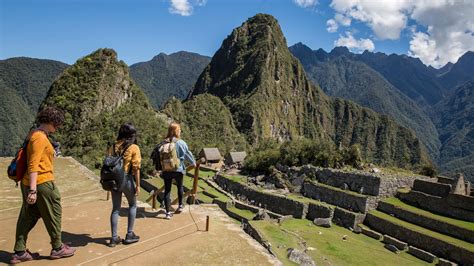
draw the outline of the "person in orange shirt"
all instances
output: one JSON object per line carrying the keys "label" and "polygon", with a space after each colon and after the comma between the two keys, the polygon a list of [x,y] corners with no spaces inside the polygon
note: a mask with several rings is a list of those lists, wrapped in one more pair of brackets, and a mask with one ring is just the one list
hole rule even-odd
{"label": "person in orange shirt", "polygon": [[[121,126],[119,130],[117,140],[107,153],[123,154],[123,166],[127,179],[121,191],[112,190],[112,210],[110,218],[112,236],[108,246],[113,247],[120,243],[127,244],[135,243],[139,241],[139,237],[133,231],[137,208],[137,197],[140,191],[140,180],[141,154],[137,143],[136,128],[130,123],[126,123]],[[124,194],[127,199],[129,205],[128,214],[128,225],[126,237],[123,241],[118,235],[117,229],[118,225],[118,219],[122,201],[122,194]]]}
{"label": "person in orange shirt", "polygon": [[61,235],[61,215],[62,211],[60,194],[58,188],[54,182],[53,163],[54,149],[48,138],[48,134],[53,133],[64,123],[64,113],[59,109],[52,107],[47,107],[38,114],[37,119],[38,127],[30,132],[28,139],[29,139],[26,150],[27,156],[27,171],[22,181],[21,186],[23,201],[17,223],[16,232],[16,239],[13,253],[10,263],[14,264],[26,261],[33,260],[33,255],[26,247],[26,241],[29,233],[36,224],[41,217],[50,236],[52,248],[50,255],[50,259],[56,259],[73,256],[76,249],[70,247],[62,242]]}

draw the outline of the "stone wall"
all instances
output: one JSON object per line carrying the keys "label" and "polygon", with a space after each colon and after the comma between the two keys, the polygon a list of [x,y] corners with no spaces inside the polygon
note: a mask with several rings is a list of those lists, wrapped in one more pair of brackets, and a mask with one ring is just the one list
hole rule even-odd
{"label": "stone wall", "polygon": [[[447,199],[434,196],[422,192],[416,191],[411,191],[407,193],[399,193],[398,196],[401,200],[409,204],[419,208],[443,215],[463,220],[474,222],[474,212],[469,210],[467,204],[465,205],[461,202],[457,203],[462,204],[466,207],[464,208],[455,207],[449,204]],[[452,194],[447,197],[449,198],[453,198]]]}
{"label": "stone wall", "polygon": [[329,168],[324,168],[316,167],[310,165],[301,167],[301,171],[311,178],[316,180],[321,183],[331,186],[356,192],[368,195],[379,195],[379,187],[381,182],[381,178],[373,174],[359,171],[351,172],[346,172],[341,170]]}
{"label": "stone wall", "polygon": [[243,224],[243,228],[246,233],[248,234],[258,242],[265,248],[269,251],[269,253],[275,256],[277,255],[273,252],[270,242],[265,239],[259,232],[256,228],[254,228],[251,222],[244,222]]}
{"label": "stone wall", "polygon": [[412,190],[423,192],[427,194],[428,194],[440,197],[446,197],[450,192],[452,188],[452,186],[448,184],[433,182],[425,180],[416,179],[414,182]]}
{"label": "stone wall", "polygon": [[443,234],[449,235],[469,242],[474,243],[474,229],[471,230],[438,220],[428,218],[406,210],[404,210],[393,205],[382,201],[383,202],[379,202],[378,209],[386,213],[393,215],[398,218],[405,221],[439,232]]}
{"label": "stone wall", "polygon": [[434,254],[437,256],[451,260],[464,265],[472,265],[474,262],[474,253],[462,247],[457,246],[439,239],[418,232],[404,227],[378,217],[369,213],[366,217],[364,223],[375,230],[389,235],[414,246],[421,248]]}
{"label": "stone wall", "polygon": [[398,188],[405,187],[411,187],[415,179],[430,179],[430,177],[398,174],[370,173],[366,171],[354,170],[348,171],[330,168],[324,168],[307,165],[299,168],[295,167],[286,167],[281,165],[276,168],[285,173],[288,177],[291,180],[303,175],[324,184],[346,190],[348,190],[362,194],[373,196],[387,197],[394,196]]}
{"label": "stone wall", "polygon": [[324,204],[316,204],[310,203],[308,207],[308,211],[306,217],[306,218],[310,220],[314,220],[316,218],[331,218],[333,217],[334,207]]}
{"label": "stone wall", "polygon": [[455,194],[451,194],[447,196],[446,200],[449,205],[453,207],[474,212],[474,197],[461,195]]}
{"label": "stone wall", "polygon": [[291,215],[296,218],[305,218],[307,211],[308,207],[307,205],[297,201],[280,195],[267,193],[260,191],[256,188],[253,188],[240,183],[229,179],[219,174],[215,175],[215,180],[217,184],[227,191],[237,196],[241,200],[247,199],[248,201],[252,200],[255,205],[259,205],[273,212],[284,215]]}
{"label": "stone wall", "polygon": [[302,194],[306,196],[314,199],[323,201],[327,203],[341,207],[352,211],[365,213],[368,209],[368,196],[346,191],[327,186],[328,185],[319,184],[312,181],[305,181],[302,190]]}
{"label": "stone wall", "polygon": [[351,229],[355,229],[359,226],[357,225],[360,224],[364,221],[365,215],[365,214],[351,212],[341,208],[337,207],[334,211],[334,213],[332,221],[336,224],[343,227]]}

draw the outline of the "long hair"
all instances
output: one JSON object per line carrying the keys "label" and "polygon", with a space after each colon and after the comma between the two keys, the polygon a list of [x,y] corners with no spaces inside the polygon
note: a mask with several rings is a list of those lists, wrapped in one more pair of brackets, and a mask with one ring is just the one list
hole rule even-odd
{"label": "long hair", "polygon": [[137,140],[136,129],[133,125],[132,123],[125,123],[120,127],[118,135],[117,140],[123,140],[125,146],[128,146],[132,144],[137,144]]}
{"label": "long hair", "polygon": [[168,128],[168,132],[166,138],[167,139],[169,139],[171,141],[174,137],[179,138],[178,133],[179,128],[180,130],[180,125],[177,123],[174,122],[170,124]]}

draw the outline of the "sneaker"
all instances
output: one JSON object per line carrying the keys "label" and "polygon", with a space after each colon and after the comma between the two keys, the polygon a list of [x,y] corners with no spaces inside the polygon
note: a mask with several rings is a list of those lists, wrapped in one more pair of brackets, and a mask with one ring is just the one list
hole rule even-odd
{"label": "sneaker", "polygon": [[184,207],[183,205],[179,205],[177,210],[174,212],[177,214],[181,213],[183,211]]}
{"label": "sneaker", "polygon": [[63,243],[60,249],[58,250],[53,249],[51,252],[50,257],[50,259],[57,259],[69,257],[73,256],[76,250],[76,249],[71,247],[66,244]]}
{"label": "sneaker", "polygon": [[108,246],[111,247],[115,247],[116,245],[121,243],[122,241],[122,239],[118,236],[114,238],[114,237],[111,238],[109,243]]}
{"label": "sneaker", "polygon": [[136,233],[132,232],[127,234],[125,239],[123,240],[123,244],[130,244],[138,242],[140,237],[134,234]]}
{"label": "sneaker", "polygon": [[19,255],[18,253],[14,253],[12,256],[11,261],[10,259],[10,264],[17,264],[23,262],[34,260],[33,255],[27,248],[27,250],[22,253],[24,254]]}
{"label": "sneaker", "polygon": [[170,220],[172,216],[173,216],[171,212],[167,212],[165,218],[165,219]]}

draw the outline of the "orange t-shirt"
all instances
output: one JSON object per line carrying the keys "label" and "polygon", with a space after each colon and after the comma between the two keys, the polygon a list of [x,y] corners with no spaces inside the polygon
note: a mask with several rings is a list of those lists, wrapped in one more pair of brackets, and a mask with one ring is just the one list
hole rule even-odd
{"label": "orange t-shirt", "polygon": [[49,181],[54,180],[53,171],[53,165],[54,149],[52,145],[44,132],[40,131],[34,131],[31,136],[26,150],[27,152],[27,171],[22,181],[23,185],[29,186],[29,174],[34,172],[38,172],[37,181],[38,185],[45,182]]}

